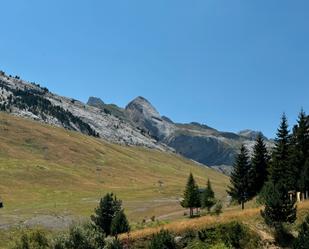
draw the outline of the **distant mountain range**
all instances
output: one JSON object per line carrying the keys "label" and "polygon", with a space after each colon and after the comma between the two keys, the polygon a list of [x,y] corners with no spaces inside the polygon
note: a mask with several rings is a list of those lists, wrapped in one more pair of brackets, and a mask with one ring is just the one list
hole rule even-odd
{"label": "distant mountain range", "polygon": [[[245,130],[238,133],[226,132],[222,132],[203,124],[194,122],[187,124],[174,123],[170,118],[161,115],[149,101],[142,97],[138,97],[132,101],[124,108],[118,107],[117,105],[104,103],[100,98],[90,97],[86,104],[74,99],[60,96],[50,92],[48,89],[34,83],[27,82],[17,77],[7,76],[4,72],[0,72],[0,110],[8,112],[15,115],[33,119],[42,122],[81,132],[88,135],[97,136],[105,140],[115,143],[127,145],[141,146],[156,149],[167,151],[173,151],[198,162],[214,167],[224,169],[232,165],[236,154],[239,148],[242,143],[246,144],[250,151],[259,132],[250,130]],[[265,141],[269,147],[272,147],[273,142],[265,137]]]}

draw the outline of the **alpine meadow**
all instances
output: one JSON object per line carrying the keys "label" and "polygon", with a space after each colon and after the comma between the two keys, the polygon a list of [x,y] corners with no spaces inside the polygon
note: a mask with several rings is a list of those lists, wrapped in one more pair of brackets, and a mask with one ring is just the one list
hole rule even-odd
{"label": "alpine meadow", "polygon": [[309,14],[309,2],[305,0],[293,2],[287,0],[233,1],[189,1],[177,0],[138,1],[70,0],[64,1],[12,0],[1,3],[0,76],[0,249],[309,249],[309,70]]}

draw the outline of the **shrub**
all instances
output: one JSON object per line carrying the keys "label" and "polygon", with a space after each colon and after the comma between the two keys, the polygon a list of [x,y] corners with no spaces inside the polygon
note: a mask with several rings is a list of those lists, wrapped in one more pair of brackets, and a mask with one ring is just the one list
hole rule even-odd
{"label": "shrub", "polygon": [[122,249],[124,248],[120,240],[118,239],[113,239],[109,241],[108,240],[106,247],[105,245],[104,249]]}
{"label": "shrub", "polygon": [[205,229],[198,232],[198,238],[205,243],[210,246],[217,246],[223,243],[227,248],[237,248],[241,249],[258,248],[259,246],[259,237],[251,232],[249,231],[247,227],[237,222],[231,222],[231,223],[219,225],[220,226]]}
{"label": "shrub", "polygon": [[176,248],[176,244],[173,237],[168,230],[161,230],[159,233],[155,234],[150,242],[148,249],[174,249]]}
{"label": "shrub", "polygon": [[45,234],[41,231],[37,230],[29,233],[28,234],[24,233],[19,240],[16,241],[13,246],[12,249],[46,249],[50,248],[49,246],[49,242]]}
{"label": "shrub", "polygon": [[309,215],[307,215],[304,222],[301,224],[299,234],[297,238],[294,243],[293,248],[296,249],[304,249],[309,248]]}
{"label": "shrub", "polygon": [[74,226],[70,229],[69,234],[56,238],[53,244],[53,249],[103,249],[105,245],[104,237],[97,227],[90,223]]}

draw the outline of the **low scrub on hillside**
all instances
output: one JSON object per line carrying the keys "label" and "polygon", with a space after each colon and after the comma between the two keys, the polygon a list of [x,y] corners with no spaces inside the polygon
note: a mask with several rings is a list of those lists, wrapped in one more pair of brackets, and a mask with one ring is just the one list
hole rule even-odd
{"label": "low scrub on hillside", "polygon": [[166,248],[175,248],[180,249],[184,248],[193,249],[209,249],[222,248],[230,249],[234,248],[241,249],[253,249],[262,248],[259,236],[253,232],[246,226],[238,222],[229,222],[231,223],[222,224],[198,230],[189,230],[181,234],[176,234],[172,233],[167,230],[162,230],[156,234],[152,236],[142,240],[138,240],[134,242],[133,248],[149,248],[153,249]]}

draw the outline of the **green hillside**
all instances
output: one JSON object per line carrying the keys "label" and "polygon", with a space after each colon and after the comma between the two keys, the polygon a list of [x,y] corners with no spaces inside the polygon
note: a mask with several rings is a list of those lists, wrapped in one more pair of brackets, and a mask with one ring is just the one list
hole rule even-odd
{"label": "green hillside", "polygon": [[214,190],[220,197],[226,196],[225,191],[228,181],[227,177],[211,169],[196,164],[175,154],[135,147],[121,146],[105,142],[99,139],[32,121],[0,113],[0,194],[6,208],[0,209],[0,228],[23,221],[30,220],[34,217],[43,217],[47,215],[66,217],[87,217],[93,212],[98,200],[104,193],[112,191],[123,200],[126,211],[131,221],[140,221],[153,215],[170,219],[181,215],[182,209],[177,198],[181,197],[188,174],[192,172],[201,186],[205,184],[208,177],[212,181]]}

